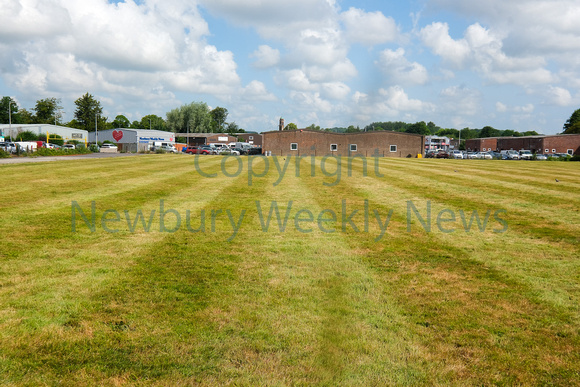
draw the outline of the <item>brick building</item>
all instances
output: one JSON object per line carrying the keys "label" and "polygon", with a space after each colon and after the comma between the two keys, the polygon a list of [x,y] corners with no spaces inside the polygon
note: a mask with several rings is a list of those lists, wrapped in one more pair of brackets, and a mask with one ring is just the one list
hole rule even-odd
{"label": "brick building", "polygon": [[254,133],[240,133],[235,135],[236,136],[253,145],[258,147],[262,147],[263,142],[262,138],[262,134]]}
{"label": "brick building", "polygon": [[580,134],[568,134],[566,135],[536,136],[508,137],[480,138],[476,139],[470,139],[466,140],[466,149],[473,151],[487,151],[491,150],[495,151],[508,150],[529,150],[533,153],[549,154],[554,153],[580,154]]}
{"label": "brick building", "polygon": [[263,151],[270,152],[274,155],[294,155],[299,156],[310,155],[323,156],[327,155],[346,156],[361,155],[367,157],[373,156],[377,152],[380,157],[415,157],[419,154],[423,154],[425,138],[423,135],[386,131],[380,131],[356,133],[338,133],[301,129],[299,130],[289,130],[275,131],[263,133]]}
{"label": "brick building", "polygon": [[494,151],[498,150],[498,137],[491,137],[488,138],[467,139],[465,143],[465,149],[468,151],[478,152],[483,151],[483,152],[488,151]]}
{"label": "brick building", "polygon": [[180,133],[175,135],[178,137],[183,137],[187,139],[187,144],[190,146],[199,146],[214,143],[221,143],[226,144],[238,141],[236,137],[221,133],[190,133],[186,134]]}

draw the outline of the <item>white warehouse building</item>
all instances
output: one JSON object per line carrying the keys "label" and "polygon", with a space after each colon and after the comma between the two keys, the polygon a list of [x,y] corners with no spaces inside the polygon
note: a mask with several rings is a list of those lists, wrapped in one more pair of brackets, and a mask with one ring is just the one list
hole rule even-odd
{"label": "white warehouse building", "polygon": [[38,135],[50,135],[54,134],[60,136],[65,142],[75,140],[86,144],[88,140],[88,132],[85,130],[60,126],[56,125],[48,124],[0,124],[0,130],[3,136],[9,136],[14,140],[17,138],[19,133],[28,131]]}
{"label": "white warehouse building", "polygon": [[116,128],[118,129],[101,130],[89,133],[89,142],[93,143],[97,141],[101,143],[107,141],[118,145],[119,150],[127,152],[137,152],[150,150],[150,146],[159,145],[164,142],[175,146],[175,134],[176,133],[156,130]]}

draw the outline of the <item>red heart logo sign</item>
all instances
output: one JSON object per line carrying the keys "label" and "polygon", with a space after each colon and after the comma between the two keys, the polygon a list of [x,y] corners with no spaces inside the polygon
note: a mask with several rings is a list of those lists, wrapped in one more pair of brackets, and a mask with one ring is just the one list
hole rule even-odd
{"label": "red heart logo sign", "polygon": [[114,130],[112,134],[112,135],[116,142],[120,141],[123,137],[123,132],[121,131]]}

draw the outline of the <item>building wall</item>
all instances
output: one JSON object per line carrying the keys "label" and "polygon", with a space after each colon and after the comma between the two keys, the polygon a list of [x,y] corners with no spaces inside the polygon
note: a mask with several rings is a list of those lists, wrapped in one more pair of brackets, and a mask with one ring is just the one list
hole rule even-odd
{"label": "building wall", "polygon": [[[570,134],[572,135],[567,135],[549,136],[544,139],[543,145],[543,149],[541,149],[541,153],[568,153],[569,148],[573,150],[573,154],[577,155],[580,154],[580,134]],[[545,152],[547,148],[549,151]],[[555,152],[553,151],[555,148]]]}
{"label": "building wall", "polygon": [[[342,134],[308,130],[293,130],[291,131],[278,131],[263,133],[263,151],[270,152],[274,155],[292,155],[301,156],[308,155],[323,156],[332,154],[338,156],[351,156],[360,155],[371,158],[377,151],[380,157],[415,157],[419,154],[423,154],[424,142],[424,136],[404,133],[384,131]],[[350,151],[350,145],[356,145],[357,151]],[[336,145],[336,151],[331,151],[331,145]],[[293,150],[290,144],[296,144],[297,149]],[[391,151],[391,145],[396,146],[396,151]]]}
{"label": "building wall", "polygon": [[498,138],[488,138],[470,139],[466,140],[465,146],[466,150],[471,151],[478,152],[483,151],[484,148],[487,152],[490,149],[494,151],[498,149]]}
{"label": "building wall", "polygon": [[574,154],[580,154],[580,134],[572,134],[570,135],[536,136],[514,137],[484,138],[466,140],[466,149],[473,151],[480,151],[485,148],[499,151],[504,150],[529,150],[535,153],[568,153],[568,150],[572,150]]}
{"label": "building wall", "polygon": [[498,146],[499,150],[529,150],[533,153],[542,153],[543,144],[545,137],[503,137],[498,139]]}
{"label": "building wall", "polygon": [[19,133],[29,131],[38,135],[46,135],[47,133],[61,136],[64,142],[74,140],[84,143],[88,140],[88,133],[86,130],[71,128],[48,124],[12,124],[10,130],[10,125],[6,124],[7,125],[0,125],[0,128],[3,132],[5,136],[17,137]]}
{"label": "building wall", "polygon": [[235,135],[239,138],[243,138],[246,142],[250,143],[255,146],[260,147],[263,145],[262,134],[252,133],[241,133]]}

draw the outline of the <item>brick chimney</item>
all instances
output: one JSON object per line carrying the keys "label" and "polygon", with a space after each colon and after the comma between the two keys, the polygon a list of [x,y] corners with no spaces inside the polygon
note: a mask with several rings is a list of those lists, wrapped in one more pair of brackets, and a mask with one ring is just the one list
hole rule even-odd
{"label": "brick chimney", "polygon": [[284,119],[282,118],[280,118],[279,128],[279,132],[280,131],[284,130]]}

